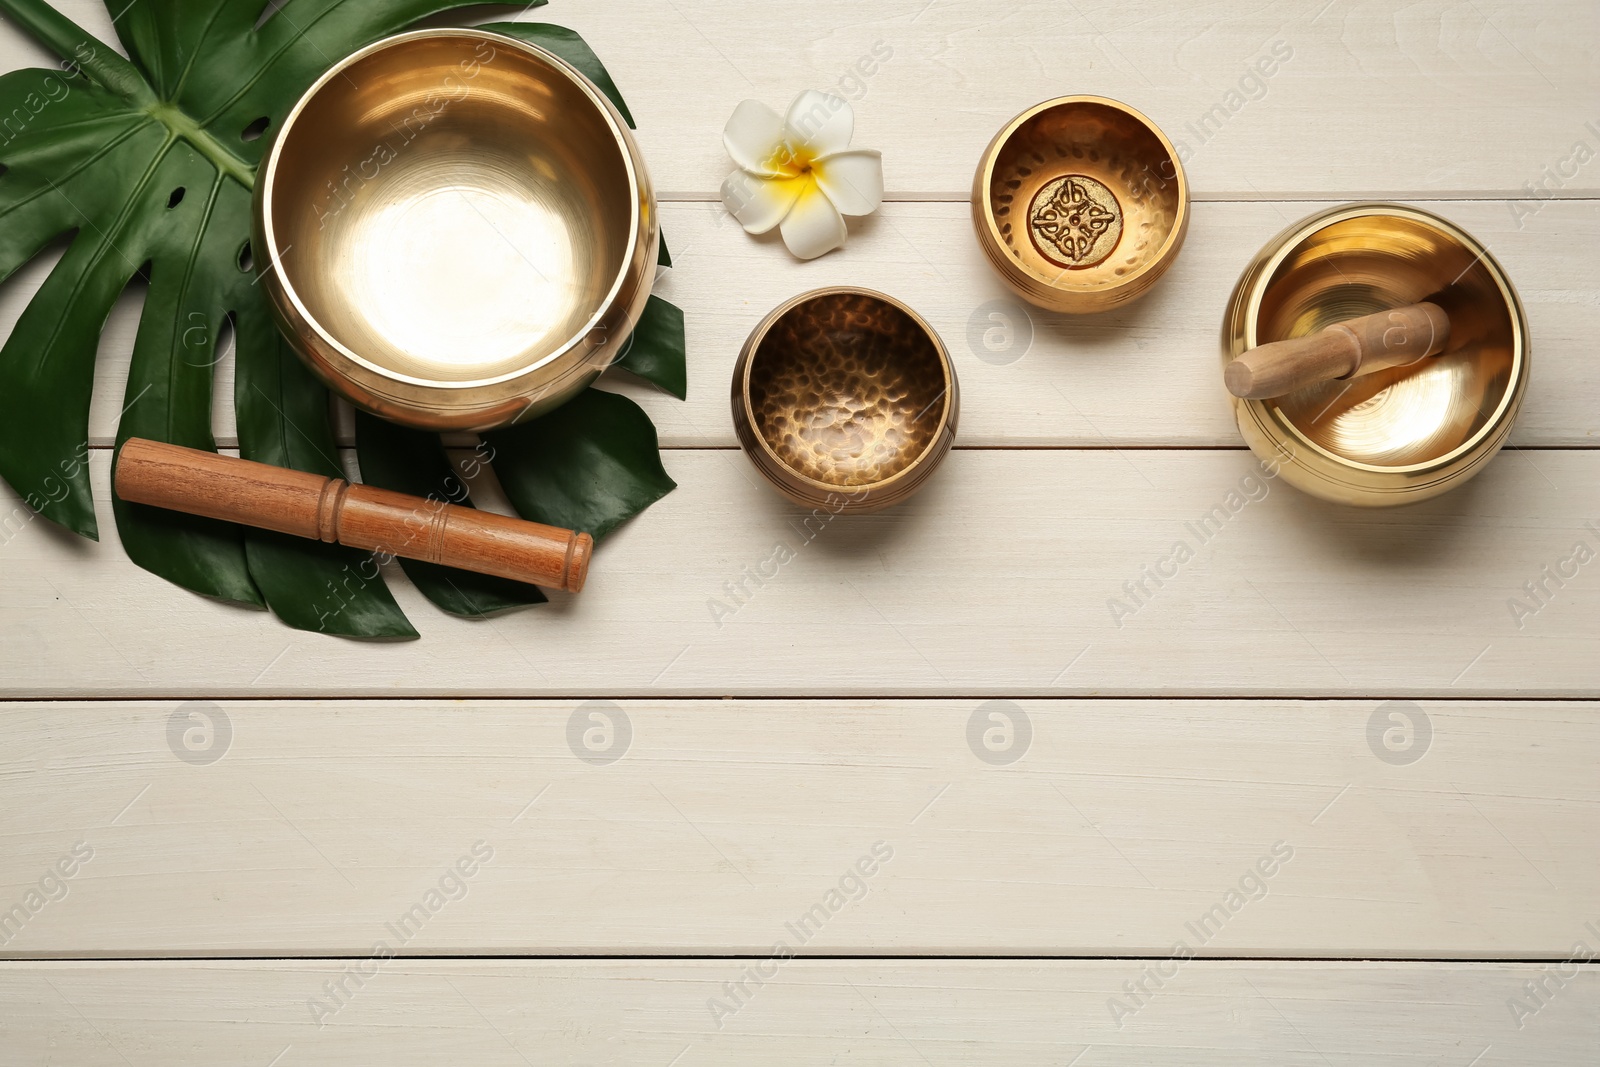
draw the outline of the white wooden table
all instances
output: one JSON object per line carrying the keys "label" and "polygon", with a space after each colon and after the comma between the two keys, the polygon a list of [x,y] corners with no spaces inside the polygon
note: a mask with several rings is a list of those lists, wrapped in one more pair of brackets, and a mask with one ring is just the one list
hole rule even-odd
{"label": "white wooden table", "polygon": [[[0,940],[0,1064],[578,1064],[1576,1065],[1600,1063],[1600,972],[1580,962],[1600,946],[1600,563],[1583,568],[1519,625],[1507,604],[1600,527],[1600,158],[1600,103],[1600,10],[1591,0],[1253,3],[649,0],[557,1],[533,15],[577,27],[608,63],[636,115],[677,265],[659,289],[687,312],[692,397],[684,404],[629,385],[658,423],[678,490],[604,545],[583,595],[475,625],[438,614],[396,576],[420,642],[367,645],[323,638],[186,594],[130,564],[113,539],[92,547],[32,521],[0,546],[0,907],[46,898]],[[1278,229],[1325,203],[1370,198],[1421,201],[1485,239],[1520,288],[1534,333],[1534,381],[1511,448],[1460,492],[1408,510],[1361,513],[1271,485],[1139,612],[1115,625],[1105,603],[1253,469],[1224,404],[1214,350],[1224,299],[1240,268]],[[832,283],[863,283],[905,298],[953,348],[964,395],[958,448],[924,493],[898,510],[806,533],[735,448],[725,390],[740,341],[767,309],[796,291]],[[965,195],[977,154],[1003,120],[1040,98],[1091,91],[1132,102],[1185,144],[1196,203],[1183,257],[1149,299],[1087,321],[1035,315],[1009,351],[974,343],[1002,290],[971,239]],[[742,97],[782,107],[802,88],[833,88],[879,42],[893,50],[856,102],[858,145],[883,149],[890,201],[839,252],[803,265],[723,216],[721,124]],[[105,467],[139,306],[130,294],[107,327],[93,421],[102,527],[111,530]],[[1277,41],[1293,55],[1203,140],[1192,131]],[[796,557],[737,603],[726,589],[781,544]],[[180,707],[215,724],[197,754],[168,738]],[[30,265],[0,304],[6,330],[49,267]],[[45,57],[5,25],[0,64],[29,66]],[[110,33],[98,2],[61,4],[92,30]]]}

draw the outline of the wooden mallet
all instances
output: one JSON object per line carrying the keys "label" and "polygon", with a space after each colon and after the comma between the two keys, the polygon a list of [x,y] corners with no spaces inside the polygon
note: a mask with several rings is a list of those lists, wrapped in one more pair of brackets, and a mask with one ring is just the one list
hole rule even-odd
{"label": "wooden mallet", "polygon": [[1337,323],[1308,336],[1265,344],[1244,352],[1225,367],[1224,381],[1231,394],[1244,400],[1278,397],[1324,381],[1356,378],[1386,369],[1407,366],[1444,351],[1450,337],[1450,318],[1436,303],[1422,302]]}
{"label": "wooden mallet", "polygon": [[114,480],[115,491],[124,500],[437,564],[573,592],[582,589],[594,544],[591,535],[323,476],[132,437],[120,449]]}

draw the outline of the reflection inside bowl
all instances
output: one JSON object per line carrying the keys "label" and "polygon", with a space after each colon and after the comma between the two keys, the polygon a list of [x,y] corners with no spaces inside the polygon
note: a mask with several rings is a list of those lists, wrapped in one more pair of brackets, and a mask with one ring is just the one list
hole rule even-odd
{"label": "reflection inside bowl", "polygon": [[819,295],[793,306],[774,323],[751,356],[749,379],[750,406],[756,430],[785,465],[802,476],[841,487],[861,487],[883,482],[908,468],[927,452],[939,433],[950,398],[944,365],[937,347],[919,322],[895,305],[862,293],[835,292]]}
{"label": "reflection inside bowl", "polygon": [[575,83],[528,53],[464,35],[417,38],[359,59],[309,97],[282,135],[272,200],[280,269],[314,322],[348,351],[384,371],[435,382],[470,382],[524,371],[586,334],[629,264],[637,206],[622,148],[605,115]]}
{"label": "reflection inside bowl", "polygon": [[1179,225],[1182,203],[1177,164],[1154,129],[1120,105],[1073,97],[1038,112],[1017,128],[997,150],[987,194],[1000,239],[1019,270],[1055,289],[1090,292],[1119,286],[1125,278],[1152,264],[1166,247],[1167,238]]}
{"label": "reflection inside bowl", "polygon": [[582,306],[580,249],[575,247],[565,215],[537,199],[518,198],[514,191],[472,186],[439,187],[424,175],[413,180],[414,189],[381,194],[389,201],[374,210],[353,213],[352,234],[333,237],[349,249],[349,269],[337,278],[345,305],[363,310],[359,320],[345,324],[357,333],[371,332],[376,346],[403,357],[436,376],[480,376],[486,368],[517,363],[528,349],[558,347],[579,324],[570,312]]}
{"label": "reflection inside bowl", "polygon": [[1513,327],[1507,298],[1482,259],[1450,235],[1420,221],[1386,216],[1364,216],[1328,225],[1302,240],[1283,260],[1269,280],[1255,323],[1255,344],[1307,335],[1340,321],[1423,300],[1439,303],[1451,317],[1451,340],[1445,352],[1418,365],[1387,370],[1347,381],[1330,381],[1266,402],[1309,441],[1347,460],[1382,467],[1399,467],[1435,461],[1466,445],[1489,423],[1509,390],[1514,356]]}

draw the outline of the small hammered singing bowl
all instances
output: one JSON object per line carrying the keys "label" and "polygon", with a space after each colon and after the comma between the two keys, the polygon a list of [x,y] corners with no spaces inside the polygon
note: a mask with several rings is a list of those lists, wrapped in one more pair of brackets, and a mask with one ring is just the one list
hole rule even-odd
{"label": "small hammered singing bowl", "polygon": [[954,440],[959,412],[958,384],[949,355],[936,332],[910,308],[887,295],[864,289],[841,287],[815,290],[792,298],[769,313],[746,340],[733,373],[731,396],[734,423],[740,443],[755,466],[784,497],[797,504],[838,514],[871,512],[898,503],[918,490],[947,454]]}
{"label": "small hammered singing bowl", "polygon": [[393,421],[431,430],[486,430],[539,415],[583,390],[617,356],[648,300],[657,255],[658,219],[649,177],[626,123],[600,91],[573,67],[547,51],[505,36],[465,28],[401,33],[358,51],[324,74],[289,112],[260,169],[256,189],[252,253],[279,324],[299,354],[323,380],[359,406]]}
{"label": "small hammered singing bowl", "polygon": [[1175,261],[1185,236],[1189,217],[1189,192],[1182,165],[1171,142],[1147,117],[1124,103],[1096,96],[1068,96],[1044,102],[1016,116],[997,133],[979,161],[970,202],[978,241],[994,269],[1019,296],[1045,309],[1070,313],[1096,313],[1120,307],[1144,295]]}
{"label": "small hammered singing bowl", "polygon": [[1425,300],[1438,304],[1450,318],[1450,340],[1444,351],[1419,363],[1346,380],[1329,381],[1269,400],[1231,398],[1241,434],[1263,463],[1302,490],[1329,501],[1366,506],[1387,506],[1421,501],[1458,486],[1481,470],[1508,438],[1528,385],[1530,352],[1526,316],[1511,281],[1483,244],[1445,219],[1423,210],[1396,204],[1359,203],[1318,212],[1287,228],[1265,246],[1243,273],[1229,301],[1222,329],[1222,364],[1259,344],[1308,335],[1334,323]]}

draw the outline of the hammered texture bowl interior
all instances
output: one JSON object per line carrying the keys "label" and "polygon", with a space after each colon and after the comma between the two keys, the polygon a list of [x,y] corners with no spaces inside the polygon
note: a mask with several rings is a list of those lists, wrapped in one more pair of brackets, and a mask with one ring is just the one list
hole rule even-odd
{"label": "hammered texture bowl interior", "polygon": [[994,147],[987,192],[994,230],[1013,268],[1038,284],[1067,293],[1089,293],[1121,287],[1177,251],[1167,241],[1187,220],[1181,168],[1172,149],[1142,115],[1108,100],[1069,98],[1043,107],[1024,119]]}
{"label": "hammered texture bowl interior", "polygon": [[945,425],[950,397],[945,357],[921,323],[896,305],[863,293],[826,293],[796,304],[775,320],[749,356],[748,391],[751,420],[757,433],[790,471],[815,481],[845,488],[870,487],[896,477],[930,451]]}
{"label": "hammered texture bowl interior", "polygon": [[1256,344],[1307,335],[1339,321],[1423,300],[1437,302],[1451,317],[1450,343],[1443,354],[1409,367],[1391,369],[1347,381],[1330,381],[1268,402],[1307,439],[1336,456],[1363,464],[1397,467],[1425,463],[1444,457],[1473,439],[1497,413],[1512,384],[1515,344],[1513,310],[1480,250],[1421,220],[1375,214],[1335,222],[1298,241],[1268,279],[1254,324]]}
{"label": "hammered texture bowl interior", "polygon": [[627,263],[633,238],[629,169],[604,113],[570,77],[533,53],[467,36],[440,35],[410,38],[359,59],[311,96],[283,133],[272,204],[281,272],[316,324],[352,353],[383,370],[432,382],[466,382],[495,378],[536,364],[585,332]]}

